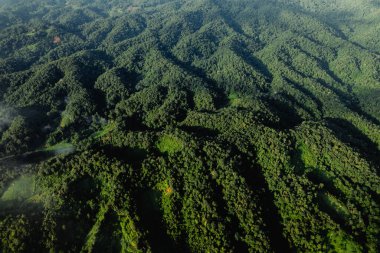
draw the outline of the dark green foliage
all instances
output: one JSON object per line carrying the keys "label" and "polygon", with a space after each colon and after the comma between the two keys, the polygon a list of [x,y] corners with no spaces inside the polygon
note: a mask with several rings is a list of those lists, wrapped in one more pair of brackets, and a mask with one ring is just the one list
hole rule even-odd
{"label": "dark green foliage", "polygon": [[1,143],[2,152],[6,154],[17,154],[22,153],[28,150],[33,142],[32,137],[33,132],[27,124],[24,117],[18,116],[12,122],[7,130],[2,134]]}
{"label": "dark green foliage", "polygon": [[374,253],[380,251],[380,73],[379,4],[370,0],[267,0],[111,0],[42,0],[20,1],[0,0],[0,252],[367,252]]}

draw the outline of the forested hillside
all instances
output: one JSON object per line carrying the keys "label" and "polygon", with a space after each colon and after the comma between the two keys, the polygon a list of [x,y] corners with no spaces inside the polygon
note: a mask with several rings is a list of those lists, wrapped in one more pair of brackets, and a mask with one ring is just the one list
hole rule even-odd
{"label": "forested hillside", "polygon": [[317,252],[380,252],[380,2],[373,0],[112,0],[0,0],[0,252]]}

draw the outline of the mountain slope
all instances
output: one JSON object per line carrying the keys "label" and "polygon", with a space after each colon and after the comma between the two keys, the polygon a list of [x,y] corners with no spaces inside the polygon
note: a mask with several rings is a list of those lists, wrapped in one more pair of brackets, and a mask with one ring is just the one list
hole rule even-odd
{"label": "mountain slope", "polygon": [[[380,6],[374,1],[293,1],[286,5],[284,1],[206,0],[184,1],[71,1],[35,0],[31,1],[0,1],[0,219],[1,247],[3,251],[28,252],[62,251],[129,252],[378,252],[380,228],[380,122],[380,48],[378,35]],[[29,194],[22,194],[24,180],[33,183],[33,191],[27,183]]]}

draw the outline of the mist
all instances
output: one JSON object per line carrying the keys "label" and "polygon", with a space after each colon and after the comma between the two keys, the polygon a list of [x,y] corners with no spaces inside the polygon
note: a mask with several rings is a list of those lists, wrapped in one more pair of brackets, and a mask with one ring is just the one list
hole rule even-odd
{"label": "mist", "polygon": [[5,105],[1,104],[0,105],[0,132],[4,131],[10,124],[15,116],[16,114],[16,110]]}

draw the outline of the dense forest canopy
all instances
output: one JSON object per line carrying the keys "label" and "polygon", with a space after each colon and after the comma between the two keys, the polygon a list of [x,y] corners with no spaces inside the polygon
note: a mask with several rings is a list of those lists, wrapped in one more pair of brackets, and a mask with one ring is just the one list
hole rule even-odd
{"label": "dense forest canopy", "polygon": [[0,252],[373,252],[380,252],[380,2],[374,0],[30,0],[0,0]]}

